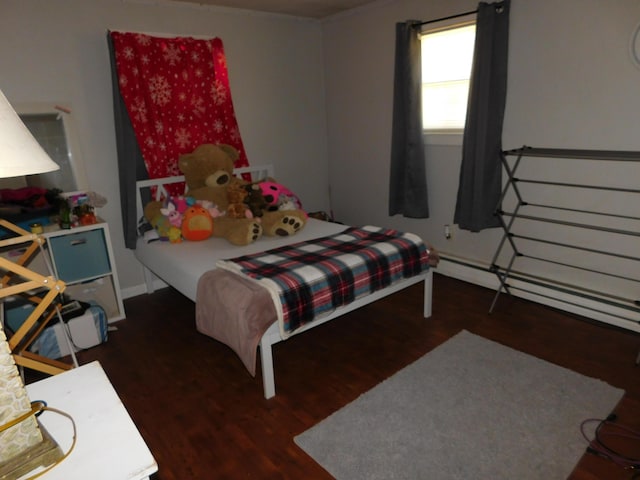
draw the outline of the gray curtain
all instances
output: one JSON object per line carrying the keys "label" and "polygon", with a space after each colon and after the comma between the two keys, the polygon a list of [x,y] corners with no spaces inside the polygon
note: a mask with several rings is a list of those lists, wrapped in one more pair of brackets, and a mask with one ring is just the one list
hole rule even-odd
{"label": "gray curtain", "polygon": [[148,178],[146,167],[136,139],[134,131],[129,118],[127,110],[119,90],[114,48],[110,33],[108,31],[107,38],[111,64],[114,118],[115,126],[118,162],[121,209],[125,244],[126,248],[135,249],[137,234],[136,190],[135,185],[136,181]]}
{"label": "gray curtain", "polygon": [[510,0],[494,4],[480,3],[477,16],[475,47],[471,77],[465,130],[463,140],[463,151],[454,221],[460,228],[476,232],[486,228],[500,227],[499,218],[494,214],[501,194],[502,182],[501,152],[502,148],[502,132],[507,84],[507,65]]}
{"label": "gray curtain", "polygon": [[428,218],[429,214],[421,110],[421,94],[422,90],[421,67],[420,21],[408,21],[396,24],[395,64],[390,178],[389,207],[389,215],[401,214],[406,217],[415,218]]}

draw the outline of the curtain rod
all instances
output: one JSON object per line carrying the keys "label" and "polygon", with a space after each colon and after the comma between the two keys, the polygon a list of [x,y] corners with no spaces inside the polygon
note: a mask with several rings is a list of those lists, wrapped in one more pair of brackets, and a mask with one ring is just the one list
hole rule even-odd
{"label": "curtain rod", "polygon": [[[478,9],[471,11],[454,15],[432,20],[425,21],[418,24],[418,26],[422,26],[428,24],[444,21],[461,17],[478,13]],[[497,13],[502,13],[504,6],[504,1],[494,2],[493,4],[495,8]]]}
{"label": "curtain rod", "polygon": [[468,12],[454,15],[441,18],[433,20],[425,21],[420,23],[419,26],[422,26],[427,24],[439,22],[443,21],[457,18],[469,15],[475,14],[479,11],[478,10],[474,10]]}

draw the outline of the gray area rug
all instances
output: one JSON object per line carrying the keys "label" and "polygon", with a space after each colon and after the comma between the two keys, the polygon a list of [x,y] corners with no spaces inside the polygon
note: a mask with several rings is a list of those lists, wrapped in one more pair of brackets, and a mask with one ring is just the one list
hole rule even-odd
{"label": "gray area rug", "polygon": [[296,438],[295,442],[338,480],[447,479],[566,479],[588,446],[580,433],[580,423],[586,418],[605,418],[614,408],[625,392],[601,381],[581,375],[467,332],[463,331]]}

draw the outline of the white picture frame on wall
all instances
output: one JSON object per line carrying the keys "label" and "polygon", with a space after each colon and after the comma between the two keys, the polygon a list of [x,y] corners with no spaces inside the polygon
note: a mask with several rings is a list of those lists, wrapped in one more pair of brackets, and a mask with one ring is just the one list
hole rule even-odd
{"label": "white picture frame on wall", "polygon": [[30,119],[45,118],[49,124],[36,125],[36,131],[31,131],[34,136],[54,161],[60,165],[60,170],[49,173],[30,176],[23,181],[25,186],[35,186],[49,189],[57,188],[63,191],[85,191],[89,189],[82,155],[72,110],[65,102],[27,102],[14,105],[15,110],[30,130],[34,127],[30,123]]}

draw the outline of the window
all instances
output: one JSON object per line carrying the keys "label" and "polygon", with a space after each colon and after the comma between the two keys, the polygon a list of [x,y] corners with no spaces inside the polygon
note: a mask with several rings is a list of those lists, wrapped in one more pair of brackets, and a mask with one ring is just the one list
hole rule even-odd
{"label": "window", "polygon": [[421,38],[422,60],[422,97],[423,129],[430,133],[461,133],[464,128],[466,114],[468,93],[475,38],[475,20],[448,26],[442,26],[423,31]]}

